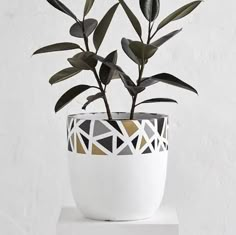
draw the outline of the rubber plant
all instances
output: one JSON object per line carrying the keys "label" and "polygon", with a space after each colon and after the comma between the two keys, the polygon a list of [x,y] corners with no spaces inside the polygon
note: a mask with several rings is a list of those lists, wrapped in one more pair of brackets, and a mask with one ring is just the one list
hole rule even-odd
{"label": "rubber plant", "polygon": [[[160,9],[160,0],[146,0],[132,1],[139,3],[142,12],[147,21],[148,32],[144,41],[143,29],[137,17],[123,0],[113,0],[118,2],[111,7],[99,23],[95,19],[87,18],[95,0],[85,0],[84,12],[82,18],[78,19],[72,11],[58,0],[46,0],[55,8],[71,17],[75,22],[70,29],[71,35],[84,41],[82,45],[69,42],[58,43],[37,50],[34,54],[68,50],[79,50],[74,56],[68,59],[70,67],[62,70],[50,78],[50,83],[55,84],[70,78],[85,70],[90,70],[98,84],[94,86],[84,84],[73,87],[60,98],[55,107],[56,112],[60,110],[83,92],[90,89],[99,90],[87,98],[87,102],[82,106],[83,110],[92,102],[98,99],[103,99],[107,113],[102,113],[74,114],[67,116],[67,139],[68,161],[72,193],[76,204],[78,208],[86,218],[108,221],[126,221],[146,219],[154,215],[161,203],[164,194],[167,171],[169,144],[168,139],[169,119],[167,115],[151,113],[141,113],[135,112],[135,108],[141,104],[163,102],[177,102],[168,98],[156,97],[138,102],[139,94],[148,87],[157,83],[164,83],[176,86],[197,93],[193,87],[173,75],[166,73],[157,74],[150,76],[144,76],[144,69],[150,60],[164,43],[179,33],[181,29],[173,31],[162,37],[156,37],[160,30],[169,24],[186,16],[194,10],[202,1],[196,1],[192,2],[176,10],[161,21],[157,22]],[[138,72],[137,81],[121,68],[117,62],[117,51],[113,51],[104,57],[98,54],[101,45],[118,6],[126,19],[127,14],[127,24],[132,25],[138,37],[133,40],[125,38],[121,39],[121,45],[125,53],[137,67]],[[111,112],[106,94],[107,87],[113,79],[117,79],[124,84],[124,92],[128,92],[132,99],[132,105],[130,113]],[[93,34],[93,47],[89,42]]]}
{"label": "rubber plant", "polygon": [[[124,84],[132,98],[132,104],[130,112],[130,119],[134,119],[135,108],[140,105],[148,103],[169,102],[177,103],[177,101],[167,98],[153,98],[137,103],[138,95],[148,87],[157,83],[164,83],[182,88],[198,94],[196,89],[173,75],[168,73],[161,73],[146,77],[144,75],[144,71],[145,67],[149,61],[156,53],[161,46],[174,36],[181,32],[182,29],[175,30],[160,38],[156,38],[159,31],[172,22],[181,19],[191,13],[202,1],[193,1],[183,6],[167,16],[156,25],[160,10],[160,0],[139,0],[140,9],[147,21],[148,32],[146,42],[144,39],[140,22],[124,0],[119,0],[116,4],[111,7],[99,23],[96,19],[86,17],[94,4],[94,0],[86,0],[82,19],[80,20],[71,10],[58,0],[46,0],[55,8],[71,17],[75,22],[70,29],[70,35],[84,40],[85,49],[80,45],[74,43],[68,42],[59,43],[47,46],[38,50],[33,54],[38,54],[57,51],[72,50],[79,50],[81,51],[68,60],[71,66],[62,70],[51,77],[49,81],[52,84],[58,83],[76,75],[84,70],[91,70],[97,82],[98,86],[82,85],[75,86],[66,92],[58,101],[55,107],[56,112],[64,107],[80,94],[89,89],[99,89],[97,93],[88,97],[86,102],[82,108],[85,109],[89,104],[98,99],[103,99],[105,105],[108,118],[110,121],[112,117],[106,94],[107,85],[115,78],[119,78]],[[121,67],[117,65],[117,51],[110,52],[105,58],[97,54],[115,13],[119,5],[121,5],[136,33],[139,40],[133,40],[122,37],[121,44],[123,49],[127,56],[137,65],[138,71],[138,77],[136,83],[127,74]],[[90,50],[89,40],[92,33],[95,51]],[[102,63],[98,72],[97,67],[98,62]]]}

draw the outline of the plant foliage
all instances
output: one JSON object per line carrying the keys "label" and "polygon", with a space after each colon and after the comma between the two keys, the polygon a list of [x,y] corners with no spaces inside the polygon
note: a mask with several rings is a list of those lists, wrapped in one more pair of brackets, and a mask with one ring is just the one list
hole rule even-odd
{"label": "plant foliage", "polygon": [[116,4],[108,11],[100,22],[94,33],[94,35],[93,39],[94,45],[96,49],[97,52],[103,41],[107,31],[110,25],[112,19],[117,8],[119,4]]}
{"label": "plant foliage", "polygon": [[83,26],[81,22],[76,22],[75,25],[74,23],[70,29],[70,34],[75,37],[82,38],[84,38],[84,36],[88,37],[93,33],[96,28],[98,23],[97,20],[93,19],[86,19],[85,21],[84,19],[84,24]]}
{"label": "plant foliage", "polygon": [[[174,99],[166,98],[151,98],[138,103],[138,95],[154,84],[163,83],[190,91],[198,94],[196,89],[175,76],[168,73],[159,73],[155,75],[144,77],[144,70],[150,59],[152,59],[162,45],[181,32],[182,29],[175,30],[163,36],[155,38],[158,32],[172,22],[183,18],[191,13],[203,1],[194,1],[187,4],[174,11],[162,20],[155,26],[156,21],[159,15],[161,8],[160,0],[139,0],[140,9],[144,17],[147,21],[148,28],[147,41],[143,39],[143,29],[137,16],[126,3],[125,0],[119,0],[115,5],[111,6],[100,20],[87,17],[96,2],[95,0],[84,0],[84,7],[81,19],[78,18],[68,7],[58,0],[47,0],[54,8],[69,16],[75,21],[70,29],[70,35],[84,42],[84,46],[80,46],[82,43],[64,42],[49,45],[41,48],[34,52],[33,55],[53,52],[79,50],[71,57],[67,59],[70,66],[54,74],[48,81],[52,85],[65,81],[79,74],[84,70],[90,71],[93,75],[97,84],[96,86],[86,85],[78,85],[73,87],[63,94],[56,104],[55,109],[56,113],[81,94],[92,88],[99,90],[95,94],[88,97],[82,108],[84,110],[92,103],[99,99],[103,100],[108,115],[108,119],[112,119],[110,108],[106,93],[107,87],[113,79],[119,79],[124,85],[132,99],[132,104],[130,112],[130,119],[133,119],[136,106],[147,104],[164,102],[171,103],[178,103]],[[139,39],[132,39],[122,38],[121,42],[121,46],[124,52],[134,63],[137,66],[138,74],[136,82],[117,64],[118,56],[117,50],[111,52],[104,57],[98,54],[100,48],[104,41],[106,35],[119,5],[120,5],[137,35]],[[91,34],[92,36],[94,51],[91,50],[90,39]],[[100,64],[100,68],[96,67]]]}
{"label": "plant foliage", "polygon": [[160,10],[160,1],[158,0],[140,0],[140,6],[141,10],[143,13],[143,14],[147,20],[152,22],[153,21],[158,17]]}

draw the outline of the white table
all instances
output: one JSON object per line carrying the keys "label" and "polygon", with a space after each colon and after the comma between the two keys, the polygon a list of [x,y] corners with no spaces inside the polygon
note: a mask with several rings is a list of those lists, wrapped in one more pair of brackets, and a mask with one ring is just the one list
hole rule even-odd
{"label": "white table", "polygon": [[178,235],[178,227],[179,225],[177,215],[175,210],[171,208],[167,207],[161,207],[158,211],[152,218],[145,220],[140,221],[120,222],[111,222],[90,220],[85,218],[81,215],[79,211],[74,208],[63,208],[57,225],[57,235]]}

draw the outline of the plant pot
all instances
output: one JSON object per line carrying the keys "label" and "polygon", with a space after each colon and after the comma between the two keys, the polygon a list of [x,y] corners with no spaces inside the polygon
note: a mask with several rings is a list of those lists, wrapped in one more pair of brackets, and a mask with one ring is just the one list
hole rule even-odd
{"label": "plant pot", "polygon": [[110,121],[106,119],[106,113],[96,113],[92,114],[86,114],[70,115],[68,118],[67,131],[68,129],[68,141],[70,176],[73,195],[77,206],[86,217],[91,219],[119,221],[128,220],[138,220],[148,218],[153,215],[160,205],[164,192],[166,178],[168,151],[167,133],[168,125],[168,116],[156,114],[138,113],[135,116],[135,120],[128,120],[130,114],[126,113],[112,113],[114,120]]}

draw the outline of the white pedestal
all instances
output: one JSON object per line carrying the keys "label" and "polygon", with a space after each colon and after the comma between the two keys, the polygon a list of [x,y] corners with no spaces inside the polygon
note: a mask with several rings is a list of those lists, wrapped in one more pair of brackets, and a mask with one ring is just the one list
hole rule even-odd
{"label": "white pedestal", "polygon": [[145,220],[140,221],[120,222],[99,221],[91,220],[85,218],[74,208],[63,208],[57,226],[57,235],[178,235],[178,227],[179,225],[177,215],[175,210],[171,208],[165,207],[161,207],[158,211],[152,218]]}

